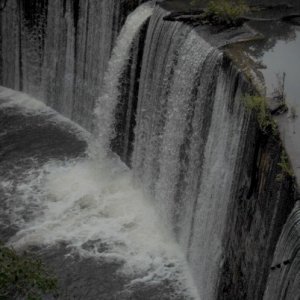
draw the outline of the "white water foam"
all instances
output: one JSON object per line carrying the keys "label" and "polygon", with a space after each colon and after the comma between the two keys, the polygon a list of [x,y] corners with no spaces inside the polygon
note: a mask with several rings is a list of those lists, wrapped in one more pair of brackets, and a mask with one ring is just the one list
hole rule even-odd
{"label": "white water foam", "polygon": [[[182,294],[191,295],[189,299],[197,299],[197,294],[184,257],[175,241],[161,223],[157,213],[141,191],[133,186],[131,172],[115,154],[106,155],[106,151],[98,145],[97,151],[98,155],[92,158],[88,157],[65,161],[51,161],[38,168],[31,169],[22,174],[22,180],[14,182],[10,180],[2,181],[0,187],[10,201],[9,210],[10,219],[20,230],[9,242],[13,247],[21,248],[34,245],[52,246],[64,241],[68,246],[71,252],[79,253],[83,257],[90,257],[107,261],[120,263],[121,267],[119,271],[132,279],[127,288],[133,288],[141,283],[154,284],[167,279],[175,283],[177,296]],[[81,130],[83,137],[88,137],[84,130],[77,125],[60,116],[52,110],[28,95],[1,87],[0,92],[0,108],[9,108],[16,109],[25,114],[31,114],[40,115],[63,126],[68,123],[70,128],[75,127],[74,132]]]}
{"label": "white water foam", "polygon": [[[18,191],[24,204],[30,207],[30,201],[34,202],[35,219],[28,223],[19,225],[25,226],[10,240],[13,246],[20,248],[30,245],[54,245],[60,242],[67,242],[71,248],[84,257],[93,257],[122,263],[121,272],[134,278],[132,284],[170,279],[182,284],[181,290],[190,290],[196,294],[183,257],[177,245],[161,224],[158,215],[140,190],[133,188],[131,172],[121,163],[117,157],[112,157],[111,159],[96,163],[92,160],[86,159],[64,162],[52,162],[45,165],[38,173],[30,172],[26,175],[27,179],[26,183],[19,186]],[[88,243],[91,247],[85,247]]]}

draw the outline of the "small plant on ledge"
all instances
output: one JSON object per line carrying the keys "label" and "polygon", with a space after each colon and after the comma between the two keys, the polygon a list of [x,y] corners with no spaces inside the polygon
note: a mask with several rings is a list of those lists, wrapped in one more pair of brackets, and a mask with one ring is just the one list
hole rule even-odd
{"label": "small plant on ledge", "polygon": [[289,161],[287,154],[283,149],[281,153],[280,161],[278,164],[278,165],[281,169],[281,173],[277,175],[276,179],[277,181],[281,181],[286,177],[294,177],[294,173]]}
{"label": "small plant on ledge", "polygon": [[277,126],[275,122],[272,117],[268,108],[267,102],[265,97],[257,95],[246,95],[245,98],[245,104],[247,109],[253,111],[256,115],[257,120],[261,130],[263,133],[268,134],[266,133],[276,134],[277,130]]}
{"label": "small plant on ledge", "polygon": [[250,10],[248,5],[246,4],[244,0],[211,0],[208,4],[207,12],[206,13],[206,17],[211,20],[211,23],[216,24],[223,24],[231,26],[236,26],[240,24],[241,17],[245,14]]}
{"label": "small plant on ledge", "polygon": [[5,300],[15,299],[34,300],[42,299],[46,295],[51,295],[56,297],[57,291],[57,280],[48,273],[40,260],[33,259],[26,254],[20,255],[13,249],[5,246],[0,243],[0,299]]}
{"label": "small plant on ledge", "polygon": [[251,10],[244,0],[211,0],[207,1],[201,0],[190,0],[187,4],[186,11],[180,12],[173,12],[163,18],[164,20],[171,21],[179,21],[194,25],[194,26],[201,25],[216,25],[224,27],[235,27],[240,26],[249,19],[244,15]]}

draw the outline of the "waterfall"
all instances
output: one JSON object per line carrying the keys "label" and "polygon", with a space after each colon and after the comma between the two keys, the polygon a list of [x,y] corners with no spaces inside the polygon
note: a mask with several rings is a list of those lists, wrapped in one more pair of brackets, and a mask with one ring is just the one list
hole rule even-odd
{"label": "waterfall", "polygon": [[110,0],[93,1],[77,0],[54,1],[42,0],[9,0],[5,8],[1,13],[0,20],[1,24],[0,29],[1,40],[0,47],[1,56],[0,65],[0,77],[2,85],[25,92],[40,99],[49,106],[91,131],[95,101],[100,94],[112,49],[116,39],[129,13],[141,2],[137,0],[128,1]]}
{"label": "waterfall", "polygon": [[154,190],[153,186],[158,174],[158,160],[163,130],[165,122],[166,103],[171,86],[175,67],[178,55],[177,51],[182,45],[191,28],[178,22],[175,23],[165,22],[161,19],[166,12],[161,9],[157,9],[150,21],[145,44],[145,51],[143,59],[139,93],[135,133],[135,141],[132,162],[136,178],[140,178],[146,191],[154,197]]}
{"label": "waterfall", "polygon": [[[190,27],[176,22],[169,23],[162,20],[166,12],[160,8],[156,8],[148,28],[143,61],[136,119],[134,150],[132,161],[134,172],[146,192],[153,200],[158,211],[162,212],[165,227],[174,232],[178,242],[189,260],[195,277],[199,274],[207,274],[197,280],[199,290],[204,298],[212,299],[216,288],[222,256],[222,244],[227,211],[230,199],[237,152],[244,122],[244,114],[241,87],[239,83],[239,74],[232,67],[223,65],[223,58],[220,52],[209,45]],[[114,48],[105,77],[102,96],[98,99],[95,111],[95,121],[98,143],[108,149],[110,141],[113,137],[114,111],[121,96],[120,87],[120,78],[128,62],[133,41],[142,26],[152,13],[152,7],[146,3],[135,10],[127,19]]]}
{"label": "waterfall", "polygon": [[218,278],[222,254],[222,244],[227,211],[230,200],[237,153],[244,123],[244,113],[241,88],[238,72],[228,66],[223,65],[222,54],[205,42],[196,31],[182,24],[163,22],[162,17],[165,12],[161,9],[157,9],[149,25],[142,69],[135,141],[133,157],[133,169],[137,180],[141,182],[146,192],[151,195],[167,226],[171,228],[190,262],[201,296],[205,299],[213,299]]}
{"label": "waterfall", "polygon": [[45,47],[45,56],[43,64],[43,89],[45,102],[59,112],[67,116],[89,130],[92,128],[92,117],[95,103],[95,99],[99,96],[104,76],[115,39],[122,25],[123,16],[120,15],[120,2],[115,0],[93,1],[76,1],[65,0],[67,1],[49,1]]}
{"label": "waterfall", "polygon": [[123,72],[130,57],[130,52],[134,39],[145,22],[151,16],[153,9],[152,3],[146,3],[141,5],[133,12],[129,15],[117,39],[116,44],[113,50],[104,79],[104,85],[101,93],[102,95],[97,100],[94,115],[95,113],[95,132],[96,138],[100,144],[108,149],[110,141],[113,137],[113,122],[114,124],[113,115],[114,109],[116,108],[117,102],[121,95],[119,87],[120,83],[120,79]]}
{"label": "waterfall", "polygon": [[[175,293],[177,299],[197,299],[193,280],[202,299],[261,299],[263,291],[266,299],[294,297],[298,292],[298,233],[299,203],[291,213],[294,203],[285,199],[292,199],[292,180],[284,179],[279,183],[276,179],[279,172],[281,146],[277,136],[270,137],[259,131],[255,117],[244,108],[244,94],[253,92],[249,82],[232,64],[224,53],[210,45],[201,35],[206,29],[201,26],[201,32],[187,23],[163,20],[168,12],[160,6],[149,2],[136,6],[145,1],[95,0],[37,1],[11,0],[0,14],[1,51],[0,72],[2,84],[38,97],[47,105],[82,126],[73,131],[82,131],[78,138],[88,144],[87,153],[70,161],[45,161],[29,170],[22,169],[16,184],[17,198],[8,179],[0,186],[5,192],[8,207],[16,218],[19,232],[10,240],[16,246],[40,244],[53,245],[63,241],[85,258],[99,259],[118,265],[127,283],[124,299],[134,299],[132,290],[150,286],[154,289],[164,286],[163,296]],[[55,123],[55,132],[67,138],[72,130],[62,133],[62,128],[73,128],[74,124],[64,119],[27,95],[0,87],[0,111],[5,116],[3,124],[15,113],[20,120],[28,118],[30,130],[35,133],[35,120],[50,130]],[[18,136],[25,139],[13,125],[7,132],[0,132],[0,137]],[[33,222],[22,216],[27,214],[34,216]],[[34,154],[24,168],[28,168],[35,158]],[[4,142],[3,155],[7,153]],[[268,288],[264,289],[268,276]],[[54,145],[59,148],[60,140]]]}
{"label": "waterfall", "polygon": [[241,87],[237,78],[238,75],[230,70],[226,72],[221,71],[218,78],[209,131],[205,147],[198,194],[193,207],[192,216],[193,223],[190,232],[189,248],[188,253],[190,263],[193,267],[194,273],[207,274],[199,279],[200,285],[200,290],[207,299],[213,298],[215,292],[215,288],[219,275],[218,273],[222,258],[224,233],[228,208],[232,196],[231,189],[234,183],[234,176],[238,153],[244,118],[244,109],[242,99]]}

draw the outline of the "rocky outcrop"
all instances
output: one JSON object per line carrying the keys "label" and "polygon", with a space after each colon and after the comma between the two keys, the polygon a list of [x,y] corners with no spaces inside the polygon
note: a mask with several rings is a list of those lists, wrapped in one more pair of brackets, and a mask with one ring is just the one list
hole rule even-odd
{"label": "rocky outcrop", "polygon": [[300,277],[299,265],[300,259],[300,249],[299,245],[300,241],[300,226],[299,221],[300,207],[299,196],[298,200],[284,227],[278,243],[272,263],[271,271],[269,273],[267,288],[265,292],[264,299],[268,300],[279,299],[297,299],[300,294],[300,283],[299,285]]}
{"label": "rocky outcrop", "polygon": [[273,136],[267,136],[254,128],[256,126],[250,126],[247,130],[247,139],[241,152],[240,159],[242,166],[236,175],[235,190],[235,195],[228,210],[227,232],[224,239],[225,254],[222,266],[222,273],[219,284],[218,299],[263,299],[267,278],[273,271],[273,257],[276,245],[283,227],[294,205],[296,197],[296,192],[293,178],[281,175],[283,171],[279,165],[283,149],[279,140]]}

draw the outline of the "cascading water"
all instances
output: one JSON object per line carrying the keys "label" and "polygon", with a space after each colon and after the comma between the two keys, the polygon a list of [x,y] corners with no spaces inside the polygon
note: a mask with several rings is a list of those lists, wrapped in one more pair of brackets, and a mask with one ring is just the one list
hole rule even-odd
{"label": "cascading water", "polygon": [[1,84],[10,88],[23,91],[40,99],[60,113],[73,120],[88,130],[92,129],[92,116],[95,106],[95,100],[99,97],[114,43],[128,14],[139,4],[138,0],[127,1],[111,0],[92,1],[78,0],[53,1],[41,0],[9,0],[1,13],[0,21],[1,47],[0,74]]}
{"label": "cascading water", "polygon": [[241,90],[241,86],[237,81],[239,76],[234,73],[220,71],[218,80],[212,113],[211,125],[209,131],[204,152],[204,157],[197,198],[195,199],[194,210],[191,217],[193,221],[190,233],[189,247],[188,252],[189,260],[194,270],[194,274],[200,272],[201,274],[206,273],[205,277],[200,279],[200,289],[203,288],[203,294],[209,299],[214,297],[215,293],[215,286],[218,279],[219,266],[222,262],[222,254],[223,250],[222,245],[226,220],[228,207],[232,196],[231,191],[234,181],[234,177],[240,141],[243,131],[242,131],[244,119],[244,106],[241,100],[243,96]]}
{"label": "cascading water", "polygon": [[130,52],[134,39],[143,25],[151,15],[153,11],[153,5],[150,3],[146,3],[139,6],[133,13],[129,15],[122,29],[114,47],[111,58],[108,65],[108,69],[104,77],[104,85],[101,94],[102,94],[96,103],[95,114],[95,128],[94,128],[96,139],[100,144],[108,150],[110,145],[110,140],[114,137],[113,128],[113,114],[118,100],[121,95],[120,90],[120,83],[119,81],[128,61],[130,58]]}
{"label": "cascading water", "polygon": [[163,214],[166,224],[175,232],[177,239],[188,258],[199,288],[200,294],[206,299],[213,299],[215,291],[222,254],[222,243],[227,211],[231,194],[231,188],[244,117],[241,89],[238,79],[239,74],[232,69],[222,68],[223,58],[219,51],[212,48],[193,30],[178,23],[167,23],[162,21],[162,16],[166,13],[161,9],[157,9],[156,14],[151,20],[147,34],[146,49],[142,68],[144,72],[141,79],[135,143],[133,158],[133,168],[135,175],[145,188],[146,192],[154,198],[156,205]]}
{"label": "cascading water", "polygon": [[120,7],[119,1],[112,0],[96,1],[73,1],[67,0],[63,2],[59,1],[49,1],[45,47],[45,51],[43,66],[43,98],[47,104],[59,112],[70,118],[89,130],[92,128],[92,116],[94,108],[95,99],[99,96],[105,72],[116,36],[120,29],[121,24]]}
{"label": "cascading water", "polygon": [[163,22],[162,18],[166,12],[160,9],[156,9],[155,13],[151,19],[148,29],[140,83],[139,98],[137,112],[137,124],[135,130],[135,142],[132,163],[136,178],[141,178],[145,188],[153,197],[153,188],[154,182],[157,177],[158,160],[163,130],[165,121],[166,103],[172,82],[173,78],[174,70],[178,56],[177,50],[180,48],[186,37],[192,29],[180,23],[171,23]]}

